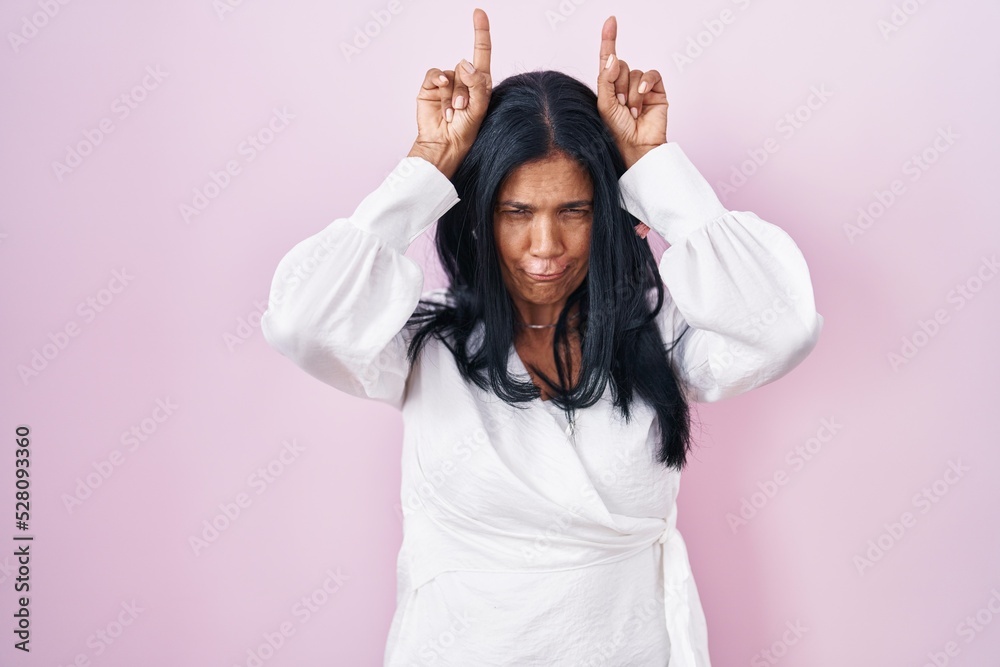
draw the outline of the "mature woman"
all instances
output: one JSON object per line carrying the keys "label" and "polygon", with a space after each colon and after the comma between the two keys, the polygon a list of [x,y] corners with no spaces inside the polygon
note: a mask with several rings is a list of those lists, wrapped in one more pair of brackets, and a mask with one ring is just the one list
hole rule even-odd
{"label": "mature woman", "polygon": [[[267,342],[316,378],[351,395],[378,400],[401,410],[405,427],[402,460],[403,544],[398,557],[398,603],[386,646],[385,665],[658,665],[708,667],[707,628],[676,517],[679,478],[690,444],[688,403],[722,400],[775,380],[796,366],[816,345],[823,320],[815,309],[808,267],[790,236],[752,213],[727,211],[678,145],[666,141],[667,99],[658,72],[633,70],[615,56],[616,21],[611,16],[603,27],[597,93],[571,77],[552,71],[523,73],[492,87],[488,16],[476,9],[474,61],[427,72],[417,100],[418,136],[410,152],[354,212],[293,247],[278,265],[262,327]],[[416,237],[436,222],[436,246],[449,280],[449,287],[425,291],[423,270],[403,253]],[[644,236],[651,227],[671,245],[657,263]]]}

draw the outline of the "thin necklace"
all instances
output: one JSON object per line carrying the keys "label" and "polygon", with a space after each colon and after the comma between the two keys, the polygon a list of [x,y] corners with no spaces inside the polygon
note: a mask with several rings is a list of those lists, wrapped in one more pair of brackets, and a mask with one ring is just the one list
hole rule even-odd
{"label": "thin necklace", "polygon": [[[558,323],[539,325],[522,323],[518,322],[519,325],[528,328],[538,329],[555,327]],[[579,311],[570,316],[567,321],[576,319],[580,315]]]}

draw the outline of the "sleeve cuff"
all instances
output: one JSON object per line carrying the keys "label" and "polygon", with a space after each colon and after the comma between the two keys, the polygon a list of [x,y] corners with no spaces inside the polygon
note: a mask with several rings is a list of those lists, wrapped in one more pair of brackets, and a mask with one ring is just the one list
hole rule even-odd
{"label": "sleeve cuff", "polygon": [[691,162],[676,142],[667,142],[649,151],[626,171],[619,180],[624,206],[630,213],[660,234],[669,244],[674,245],[707,223],[728,213],[709,184]]}
{"label": "sleeve cuff", "polygon": [[460,200],[452,181],[430,162],[420,157],[408,156],[403,158],[381,184],[360,203],[350,219],[355,226],[382,239],[385,243],[402,254],[417,237]]}

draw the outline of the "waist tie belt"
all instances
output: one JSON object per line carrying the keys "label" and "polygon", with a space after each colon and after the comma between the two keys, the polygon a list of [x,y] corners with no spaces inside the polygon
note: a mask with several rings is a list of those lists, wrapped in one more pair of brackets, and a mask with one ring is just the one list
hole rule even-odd
{"label": "waist tie belt", "polygon": [[657,541],[662,547],[662,569],[664,589],[665,620],[671,647],[668,667],[711,667],[708,653],[706,622],[694,579],[691,571],[684,539],[671,521]]}

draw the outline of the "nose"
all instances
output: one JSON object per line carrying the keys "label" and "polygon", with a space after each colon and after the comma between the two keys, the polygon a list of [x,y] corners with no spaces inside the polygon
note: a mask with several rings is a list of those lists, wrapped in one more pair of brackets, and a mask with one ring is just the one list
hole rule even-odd
{"label": "nose", "polygon": [[541,258],[558,257],[564,253],[564,245],[561,233],[557,223],[550,215],[536,215],[533,221],[531,229],[531,236],[530,251],[533,256]]}

